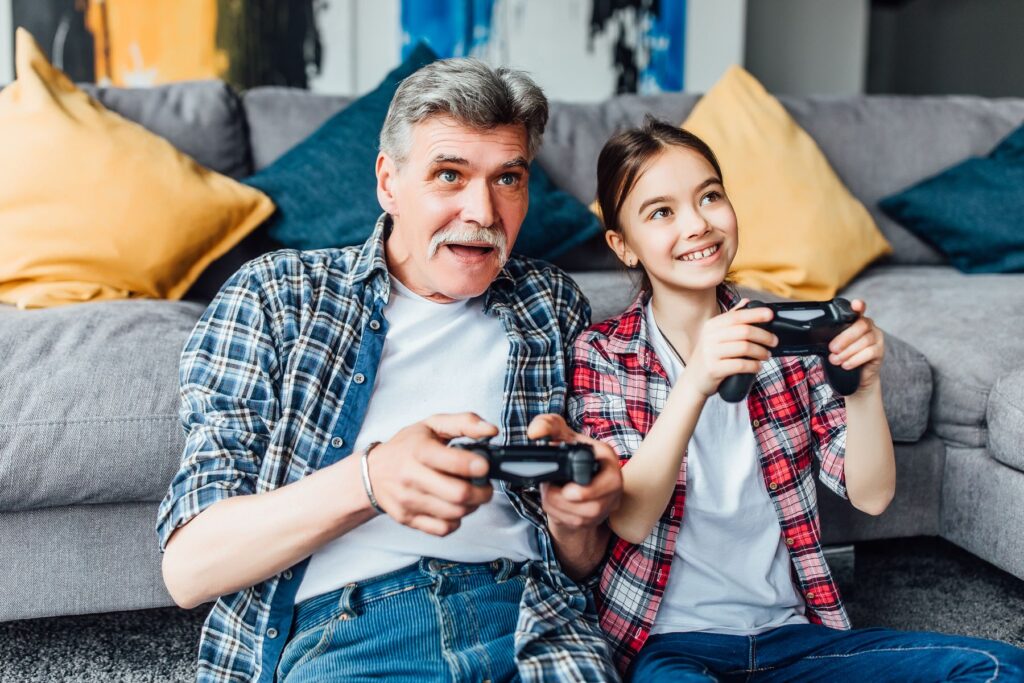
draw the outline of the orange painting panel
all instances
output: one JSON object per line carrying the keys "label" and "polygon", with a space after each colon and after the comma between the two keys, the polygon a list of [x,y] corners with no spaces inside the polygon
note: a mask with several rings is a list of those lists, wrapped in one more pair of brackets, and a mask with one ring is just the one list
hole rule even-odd
{"label": "orange painting panel", "polygon": [[184,80],[217,78],[223,74],[227,66],[227,55],[216,47],[217,0],[90,0],[87,8],[86,25],[95,39],[96,79],[98,83],[126,87],[139,87]]}

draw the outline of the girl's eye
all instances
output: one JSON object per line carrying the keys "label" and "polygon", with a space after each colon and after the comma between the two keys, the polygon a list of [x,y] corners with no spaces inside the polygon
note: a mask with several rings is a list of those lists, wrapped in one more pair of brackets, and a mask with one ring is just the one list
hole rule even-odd
{"label": "girl's eye", "polygon": [[715,191],[711,191],[701,197],[700,201],[700,205],[704,205],[711,202],[718,201],[722,196],[719,192]]}
{"label": "girl's eye", "polygon": [[455,183],[458,179],[458,175],[455,171],[449,170],[444,170],[439,173],[437,177],[446,183]]}
{"label": "girl's eye", "polygon": [[660,218],[664,218],[671,215],[671,210],[667,207],[662,207],[657,209],[649,215],[649,220]]}
{"label": "girl's eye", "polygon": [[517,174],[513,173],[506,173],[499,176],[498,182],[500,185],[511,186],[517,185],[521,177]]}

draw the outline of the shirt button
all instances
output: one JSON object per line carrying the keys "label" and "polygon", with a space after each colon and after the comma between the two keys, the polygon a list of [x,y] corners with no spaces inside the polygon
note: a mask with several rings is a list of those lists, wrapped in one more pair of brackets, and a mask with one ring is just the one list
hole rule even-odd
{"label": "shirt button", "polygon": [[808,600],[812,600],[814,598],[814,594],[813,592],[809,592],[805,595]]}
{"label": "shirt button", "polygon": [[375,320],[371,320],[369,324],[370,329],[374,331],[378,331],[379,330],[381,326],[379,321]]}
{"label": "shirt button", "polygon": [[787,546],[792,547],[795,543],[794,539],[790,538],[787,538],[785,542]]}
{"label": "shirt button", "polygon": [[353,378],[353,381],[357,384],[363,384],[365,381],[365,376],[361,373],[356,373]]}
{"label": "shirt button", "polygon": [[769,489],[773,491],[778,489],[778,484],[774,481],[769,483]]}
{"label": "shirt button", "polygon": [[291,580],[291,579],[293,575],[291,571],[292,570],[285,570],[282,575],[283,579],[286,580]]}
{"label": "shirt button", "polygon": [[752,425],[755,429],[756,428],[760,426],[760,421],[759,419],[756,419],[752,420]]}
{"label": "shirt button", "polygon": [[266,634],[268,638],[273,639],[277,637],[278,635],[278,630],[272,627],[267,630],[267,634]]}
{"label": "shirt button", "polygon": [[344,445],[344,441],[341,437],[337,437],[332,438],[331,443],[332,447],[336,448],[340,448]]}

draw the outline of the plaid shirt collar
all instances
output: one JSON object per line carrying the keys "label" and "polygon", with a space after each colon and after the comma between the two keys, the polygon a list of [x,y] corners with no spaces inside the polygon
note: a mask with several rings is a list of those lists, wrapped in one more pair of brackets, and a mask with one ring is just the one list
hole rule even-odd
{"label": "plaid shirt collar", "polygon": [[[644,308],[650,299],[650,292],[641,291],[626,310],[621,315],[615,328],[608,336],[606,347],[609,352],[621,356],[636,356],[643,368],[649,372],[663,377],[667,377],[650,341],[652,337],[647,329],[647,322]],[[717,287],[716,296],[721,310],[728,310],[741,300],[739,294],[725,283]]]}

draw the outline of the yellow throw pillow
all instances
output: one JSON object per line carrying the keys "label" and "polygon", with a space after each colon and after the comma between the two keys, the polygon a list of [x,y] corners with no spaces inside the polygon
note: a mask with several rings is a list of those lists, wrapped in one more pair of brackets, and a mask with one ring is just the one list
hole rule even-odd
{"label": "yellow throw pillow", "polygon": [[846,189],[813,139],[797,124],[775,97],[771,96],[755,78],[739,66],[733,66],[697,104],[682,126],[702,138],[714,151],[722,168],[726,191],[738,215],[739,249],[732,266],[732,278],[739,284],[793,298],[808,300],[828,299],[872,261],[893,251],[863,205]]}
{"label": "yellow throw pillow", "polygon": [[52,67],[28,32],[19,28],[16,34],[16,81],[0,92],[0,292],[0,301],[27,308],[106,299],[143,297],[179,299],[210,263],[227,252],[272,213],[275,205],[262,193],[199,165],[163,139],[108,110],[74,86],[64,74]]}

